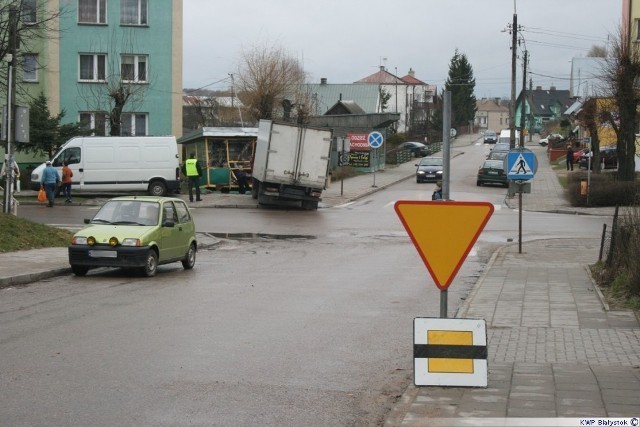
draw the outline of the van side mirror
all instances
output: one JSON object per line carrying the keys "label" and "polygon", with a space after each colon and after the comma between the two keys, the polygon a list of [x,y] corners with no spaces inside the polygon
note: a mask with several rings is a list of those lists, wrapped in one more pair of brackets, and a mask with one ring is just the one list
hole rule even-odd
{"label": "van side mirror", "polygon": [[91,220],[87,218],[84,219],[84,224],[90,224],[90,222]]}
{"label": "van side mirror", "polygon": [[164,220],[162,224],[163,227],[167,227],[171,228],[175,226],[175,224],[173,220]]}

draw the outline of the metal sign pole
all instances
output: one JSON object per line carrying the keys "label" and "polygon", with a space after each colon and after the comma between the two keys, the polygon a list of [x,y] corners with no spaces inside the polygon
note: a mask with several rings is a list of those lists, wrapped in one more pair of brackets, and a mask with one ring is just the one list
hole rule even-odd
{"label": "metal sign pole", "polygon": [[377,154],[377,148],[374,148],[373,151],[373,183],[372,187],[377,187],[376,184],[376,172]]}
{"label": "metal sign pole", "polygon": [[447,318],[448,292],[447,288],[443,290],[441,290],[440,295],[440,318]]}
{"label": "metal sign pole", "polygon": [[519,254],[522,254],[522,214],[523,208],[522,204],[523,200],[522,196],[523,190],[523,185],[521,182],[518,186],[519,194]]}

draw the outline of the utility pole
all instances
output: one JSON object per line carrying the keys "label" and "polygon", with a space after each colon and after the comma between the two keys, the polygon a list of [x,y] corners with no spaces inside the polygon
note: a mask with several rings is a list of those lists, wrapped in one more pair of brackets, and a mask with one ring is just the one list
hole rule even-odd
{"label": "utility pole", "polygon": [[513,149],[516,147],[515,140],[515,123],[516,81],[516,68],[517,46],[517,14],[513,13],[513,21],[511,30],[512,32],[512,42],[511,46],[512,62],[511,89],[510,118],[510,148]]}
{"label": "utility pole", "polygon": [[3,209],[3,213],[11,213],[13,201],[13,186],[14,176],[13,165],[14,163],[11,144],[14,135],[15,87],[15,74],[16,54],[18,45],[17,34],[17,9],[11,5],[9,12],[9,48],[5,60],[9,63],[8,68],[6,119],[6,123],[2,123],[6,130],[6,144],[5,169],[6,173]]}
{"label": "utility pole", "polygon": [[526,49],[524,52],[523,73],[522,96],[521,108],[520,125],[520,147],[523,148],[525,147],[525,137],[524,133],[525,127],[526,100],[526,80],[527,70],[528,56],[528,52]]}

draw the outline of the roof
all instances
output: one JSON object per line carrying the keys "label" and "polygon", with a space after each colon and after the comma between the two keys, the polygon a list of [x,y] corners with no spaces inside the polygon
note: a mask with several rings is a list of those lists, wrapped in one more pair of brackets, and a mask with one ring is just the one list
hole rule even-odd
{"label": "roof", "polygon": [[[540,116],[553,116],[555,115],[551,108],[557,105],[563,114],[573,103],[573,100],[571,99],[569,90],[558,90],[553,87],[547,90],[538,87],[534,90],[525,92],[529,101],[532,114]],[[521,91],[517,101],[518,105],[523,93]]]}
{"label": "roof", "polygon": [[426,83],[420,80],[409,74],[401,78],[402,81],[409,85],[427,85]]}
{"label": "roof", "polygon": [[178,139],[176,143],[181,144],[191,142],[207,137],[232,138],[257,137],[258,133],[258,128],[230,127],[203,127],[192,132]]}
{"label": "roof", "polygon": [[582,109],[583,103],[582,101],[578,100],[573,103],[563,114],[568,115],[570,115],[578,113]]}
{"label": "roof", "polygon": [[306,84],[304,87],[316,104],[316,108],[315,115],[322,115],[325,113],[338,102],[342,100],[348,100],[355,103],[366,113],[374,113],[378,112],[379,102],[379,87],[375,85],[341,84]]}
{"label": "roof", "polygon": [[371,75],[357,81],[355,83],[365,83],[388,84],[402,84],[406,83],[401,79],[385,70],[384,67],[380,67],[381,69],[377,72]]}
{"label": "roof", "polygon": [[325,113],[325,115],[346,114],[365,114],[366,112],[355,102],[351,100],[340,100]]}
{"label": "roof", "polygon": [[509,108],[492,99],[485,99],[481,100],[477,100],[476,103],[477,111],[488,112],[508,112]]}

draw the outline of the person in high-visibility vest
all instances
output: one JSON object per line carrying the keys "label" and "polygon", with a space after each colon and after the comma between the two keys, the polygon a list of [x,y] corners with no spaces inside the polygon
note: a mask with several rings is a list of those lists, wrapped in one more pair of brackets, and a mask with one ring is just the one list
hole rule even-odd
{"label": "person in high-visibility vest", "polygon": [[195,153],[191,153],[189,159],[184,162],[182,170],[184,175],[187,176],[188,180],[189,198],[192,203],[193,201],[193,187],[195,187],[196,201],[201,201],[200,186],[200,177],[202,173],[201,167],[198,161],[195,156]]}

